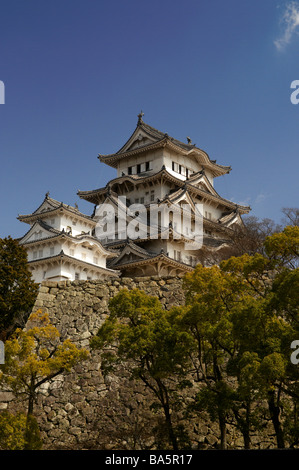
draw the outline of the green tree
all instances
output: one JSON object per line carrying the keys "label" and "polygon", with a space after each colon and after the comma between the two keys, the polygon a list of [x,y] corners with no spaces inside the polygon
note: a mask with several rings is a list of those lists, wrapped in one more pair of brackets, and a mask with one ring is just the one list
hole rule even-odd
{"label": "green tree", "polygon": [[23,413],[19,413],[15,415],[7,412],[7,411],[0,412],[0,450],[38,450],[42,448],[42,442],[37,422],[34,416],[28,417]]}
{"label": "green tree", "polygon": [[33,306],[37,293],[38,285],[33,282],[27,261],[27,255],[25,249],[15,240],[9,237],[0,240],[0,337],[2,340],[6,339],[13,329],[18,321],[22,321],[24,316],[26,321]]}
{"label": "green tree", "polygon": [[[199,410],[206,409],[213,421],[218,421],[220,432],[221,448],[226,449],[226,433],[227,423],[231,421],[234,415],[239,429],[243,432],[245,446],[249,447],[249,434],[251,419],[250,394],[238,394],[232,386],[227,369],[228,364],[235,360],[238,349],[238,343],[233,334],[233,328],[232,315],[236,307],[247,302],[251,298],[253,287],[233,273],[225,272],[216,266],[209,268],[198,265],[193,272],[185,276],[184,287],[186,291],[186,300],[188,308],[185,313],[183,321],[192,334],[197,344],[197,348],[192,353],[195,357],[193,362],[197,367],[197,379],[201,384],[199,392],[196,394],[195,409]],[[243,418],[242,407],[246,413],[246,419]]]}
{"label": "green tree", "polygon": [[59,375],[63,373],[71,370],[74,365],[88,358],[89,354],[87,350],[79,348],[69,340],[60,341],[60,335],[58,331],[50,322],[48,314],[39,310],[29,316],[26,330],[17,329],[13,337],[5,342],[5,364],[0,366],[0,383],[9,390],[13,391],[17,395],[24,396],[27,400],[26,441],[30,447],[35,439],[35,428],[33,416],[34,405],[41,385]]}
{"label": "green tree", "polygon": [[[213,420],[217,415],[221,434],[221,444],[225,448],[225,425],[233,412],[237,427],[243,432],[245,448],[250,445],[250,430],[257,424],[257,414],[252,412],[258,399],[265,398],[277,439],[277,446],[282,448],[286,445],[283,426],[287,414],[282,411],[287,409],[286,394],[294,399],[292,429],[297,426],[298,392],[298,373],[290,363],[290,344],[298,332],[298,267],[298,226],[291,226],[266,238],[264,245],[265,255],[258,253],[232,257],[217,266],[206,268],[198,265],[194,272],[186,275],[185,282],[187,309],[184,320],[198,344],[197,352],[198,378],[207,386],[197,394],[198,403],[209,411]],[[236,380],[234,390],[231,389],[231,376]]]}
{"label": "green tree", "polygon": [[291,269],[295,269],[298,265],[299,255],[299,226],[295,225],[294,226],[290,225],[291,226],[286,226],[282,232],[274,234],[266,238],[265,243],[265,248],[267,257],[276,261],[277,268],[283,266],[287,267]]}
{"label": "green tree", "polygon": [[92,347],[103,349],[103,362],[109,372],[112,363],[117,360],[124,361],[131,365],[131,377],[141,380],[152,393],[162,409],[164,414],[167,433],[170,445],[177,451],[180,445],[176,429],[173,423],[171,410],[175,408],[178,403],[178,392],[180,388],[186,385],[185,372],[189,362],[189,352],[193,345],[193,339],[189,333],[177,327],[176,317],[177,313],[176,308],[170,311],[164,310],[158,299],[147,295],[143,292],[136,289],[131,291],[122,290],[109,302],[110,315],[91,342]]}

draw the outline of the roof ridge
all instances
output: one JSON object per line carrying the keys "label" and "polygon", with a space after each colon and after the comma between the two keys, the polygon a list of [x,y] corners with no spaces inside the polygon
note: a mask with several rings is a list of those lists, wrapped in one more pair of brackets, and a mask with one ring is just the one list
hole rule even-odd
{"label": "roof ridge", "polygon": [[182,141],[171,136],[167,133],[160,131],[152,126],[148,124],[143,121],[141,121],[141,126],[148,128],[156,133],[162,138],[163,138],[166,136],[172,141],[182,146],[186,149],[191,150],[192,148],[196,148],[199,150],[203,150],[199,148],[194,144],[191,144],[182,142]]}

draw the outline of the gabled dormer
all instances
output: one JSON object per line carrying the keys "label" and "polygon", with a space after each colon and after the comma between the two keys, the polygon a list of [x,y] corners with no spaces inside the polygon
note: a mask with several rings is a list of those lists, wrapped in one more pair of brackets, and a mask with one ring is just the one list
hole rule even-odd
{"label": "gabled dormer", "polygon": [[55,237],[60,233],[58,230],[54,229],[40,220],[36,221],[38,222],[35,222],[25,235],[23,237],[20,242],[21,244],[25,244],[33,242],[44,239],[47,239]]}

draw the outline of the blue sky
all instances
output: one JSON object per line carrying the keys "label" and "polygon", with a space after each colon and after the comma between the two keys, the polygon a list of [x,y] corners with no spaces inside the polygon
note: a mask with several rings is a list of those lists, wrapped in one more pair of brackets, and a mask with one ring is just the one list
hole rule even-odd
{"label": "blue sky", "polygon": [[16,219],[17,215],[33,212],[42,201],[47,190],[53,198],[72,205],[77,202],[81,211],[91,215],[93,206],[77,197],[77,191],[103,187],[115,174],[115,170],[99,162],[96,155],[117,151],[135,129],[138,113],[143,109],[145,122],[178,139],[186,141],[186,135],[220,164],[233,166],[230,174],[216,179],[215,188],[223,197],[252,207],[252,214],[260,218],[268,217],[280,223],[281,207],[298,207],[299,106],[291,103],[291,82],[299,78],[299,2],[277,0],[158,0],[145,1],[125,0],[3,0],[0,5],[0,79],[5,83],[5,104],[0,106],[0,148],[1,162],[0,185],[0,236],[20,237],[27,231],[27,227]]}

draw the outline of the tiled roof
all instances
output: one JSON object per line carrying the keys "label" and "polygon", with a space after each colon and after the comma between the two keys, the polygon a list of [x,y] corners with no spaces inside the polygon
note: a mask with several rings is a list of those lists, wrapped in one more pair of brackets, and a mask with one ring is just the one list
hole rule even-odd
{"label": "tiled roof", "polygon": [[[43,215],[51,214],[60,209],[66,210],[66,211],[70,212],[78,217],[82,218],[87,219],[92,222],[93,221],[92,216],[89,216],[79,211],[77,207],[74,207],[63,203],[51,198],[46,194],[45,198],[38,208],[33,212],[29,214],[21,215],[18,216],[18,219],[25,222],[30,219],[31,220],[37,219]],[[39,211],[46,202],[50,207],[45,211]]]}
{"label": "tiled roof", "polygon": [[[116,161],[127,155],[136,154],[145,150],[166,144],[167,143],[181,149],[186,153],[193,153],[204,156],[206,163],[210,165],[220,174],[228,173],[232,167],[217,164],[215,160],[211,160],[208,154],[203,150],[190,143],[184,143],[179,140],[169,136],[167,133],[164,133],[147,124],[140,117],[137,126],[131,136],[123,146],[115,153],[106,155],[99,154],[98,158],[102,161],[114,167],[116,166]],[[141,145],[136,148],[130,150],[129,145],[136,133],[141,130],[152,139],[152,142]]]}

